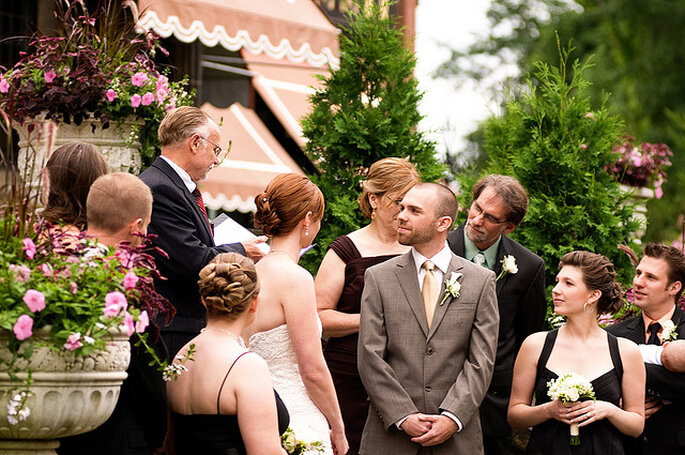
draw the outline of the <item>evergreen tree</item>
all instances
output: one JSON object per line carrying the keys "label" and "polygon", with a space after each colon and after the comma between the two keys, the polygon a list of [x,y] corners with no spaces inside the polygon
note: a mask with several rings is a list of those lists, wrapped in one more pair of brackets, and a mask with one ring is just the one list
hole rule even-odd
{"label": "evergreen tree", "polygon": [[[604,254],[614,263],[623,282],[629,282],[633,272],[627,256],[616,247],[620,244],[631,244],[630,236],[637,226],[631,219],[633,209],[627,205],[618,185],[606,171],[606,166],[617,158],[612,150],[616,137],[621,136],[623,124],[619,118],[611,114],[604,103],[593,111],[587,92],[589,83],[582,75],[589,65],[575,62],[567,75],[568,52],[560,52],[562,56],[559,67],[551,67],[541,62],[537,62],[534,78],[527,81],[526,90],[508,95],[503,115],[489,118],[484,125],[484,147],[489,159],[483,174],[492,173],[511,175],[519,180],[529,193],[530,201],[527,217],[511,236],[541,256],[546,262],[546,278],[549,290],[553,286],[559,260],[566,252],[581,249]],[[478,176],[461,176],[460,181],[468,194]]]}
{"label": "evergreen tree", "polygon": [[360,228],[364,222],[356,201],[361,191],[360,183],[367,168],[377,160],[387,157],[406,157],[416,166],[424,181],[434,181],[444,173],[444,168],[434,154],[435,144],[427,140],[417,126],[422,117],[418,111],[418,103],[422,96],[413,72],[416,63],[413,54],[405,45],[402,32],[396,28],[394,20],[383,16],[377,3],[365,6],[358,1],[359,11],[348,14],[349,25],[340,36],[340,68],[332,71],[322,88],[310,98],[314,109],[302,122],[304,135],[307,139],[306,152],[321,172],[310,177],[321,188],[326,200],[326,209],[318,239],[318,247],[303,258],[303,266],[315,271],[329,244],[339,236]]}

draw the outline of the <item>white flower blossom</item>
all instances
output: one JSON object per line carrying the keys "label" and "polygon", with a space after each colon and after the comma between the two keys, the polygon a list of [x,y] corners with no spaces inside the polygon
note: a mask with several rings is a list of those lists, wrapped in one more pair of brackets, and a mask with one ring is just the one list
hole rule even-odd
{"label": "white flower blossom", "polygon": [[662,331],[660,336],[662,343],[674,341],[678,339],[677,326],[670,320],[664,322],[662,327]]}
{"label": "white flower blossom", "polygon": [[508,274],[516,274],[518,271],[518,267],[516,263],[516,258],[511,255],[505,255],[501,261],[502,267],[501,271],[495,280],[498,280]]}
{"label": "white flower blossom", "polygon": [[450,295],[453,299],[459,297],[461,287],[461,283],[458,281],[464,274],[457,272],[452,272],[449,278],[445,280],[445,293],[440,303],[440,307],[444,304]]}

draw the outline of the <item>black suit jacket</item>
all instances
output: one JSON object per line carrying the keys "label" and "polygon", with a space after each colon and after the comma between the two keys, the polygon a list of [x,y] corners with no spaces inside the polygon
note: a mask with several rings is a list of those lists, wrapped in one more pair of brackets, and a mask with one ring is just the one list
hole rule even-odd
{"label": "black suit jacket", "polygon": [[162,328],[162,332],[168,331],[183,332],[190,334],[199,333],[206,323],[206,312],[200,300],[197,281],[199,272],[205,265],[219,253],[232,251],[245,255],[245,250],[240,243],[215,246],[210,227],[195,198],[189,191],[179,176],[165,160],[160,157],[139,176],[150,188],[153,196],[153,207],[149,232],[157,235],[156,244],[169,255],[168,259],[156,255],[156,260],[159,271],[167,279],[155,281],[156,290],[170,301],[177,311],[176,315],[170,325]]}
{"label": "black suit jacket", "polygon": [[[515,358],[522,343],[527,336],[544,329],[545,318],[547,305],[545,293],[545,264],[541,258],[510,238],[502,236],[498,250],[496,263],[493,270],[498,277],[502,266],[501,261],[505,255],[512,255],[516,260],[518,270],[517,274],[507,274],[497,281],[496,288],[500,316],[499,337],[494,371],[491,387],[510,390],[512,381]],[[448,235],[447,240],[453,252],[459,256],[464,257],[464,225],[462,225]]]}
{"label": "black suit jacket", "polygon": [[[645,421],[645,429],[640,438],[627,438],[626,454],[685,454],[685,374],[670,372],[662,366],[651,364],[645,364],[647,373],[646,384],[647,395],[657,397],[669,403]],[[627,338],[638,344],[645,344],[645,331],[644,320],[641,314],[632,318],[607,327],[607,331],[617,336]],[[676,307],[672,320],[677,327],[678,339],[685,339],[685,311]]]}

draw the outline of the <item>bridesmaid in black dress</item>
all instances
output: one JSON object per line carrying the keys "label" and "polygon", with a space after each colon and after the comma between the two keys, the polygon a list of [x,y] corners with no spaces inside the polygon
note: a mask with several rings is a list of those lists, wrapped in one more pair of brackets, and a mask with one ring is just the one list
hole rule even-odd
{"label": "bridesmaid in black dress", "polygon": [[[567,323],[557,330],[533,334],[525,340],[516,360],[508,418],[513,427],[534,427],[527,449],[528,454],[623,455],[622,434],[634,437],[641,435],[644,424],[644,402],[645,370],[639,350],[636,345],[627,339],[617,338],[603,330],[596,321],[599,315],[616,312],[622,303],[622,293],[616,281],[613,265],[604,256],[584,251],[575,251],[565,255],[561,261],[556,285],[552,292],[555,313],[567,317]],[[565,404],[558,400],[551,401],[547,394],[549,381],[569,372],[577,373],[591,381],[597,399]],[[570,423],[578,423],[580,428],[580,446],[570,446]],[[534,394],[535,404],[531,405]]]}
{"label": "bridesmaid in black dress", "polygon": [[175,455],[286,455],[286,451],[281,447],[279,435],[288,427],[288,413],[272,386],[266,362],[256,354],[248,352],[240,336],[243,329],[253,321],[258,302],[259,284],[253,261],[236,253],[225,253],[217,256],[201,270],[199,284],[201,298],[207,310],[208,322],[202,332],[179,351],[179,356],[184,356],[193,343],[195,351],[191,361],[184,363],[188,370],[168,383],[167,390],[173,425]]}
{"label": "bridesmaid in black dress", "polygon": [[399,244],[397,240],[397,216],[399,212],[399,203],[408,190],[420,181],[420,177],[411,163],[404,159],[396,158],[385,158],[374,163],[370,168],[366,180],[362,182],[363,191],[358,200],[363,215],[372,220],[367,226],[337,239],[332,243],[321,264],[315,280],[317,306],[322,323],[324,337],[329,337],[324,353],[335,386],[350,447],[348,454],[354,455],[358,453],[362,433],[368,410],[367,396],[358,374],[356,358],[361,295],[364,285],[364,274],[367,268],[407,251],[408,247]]}

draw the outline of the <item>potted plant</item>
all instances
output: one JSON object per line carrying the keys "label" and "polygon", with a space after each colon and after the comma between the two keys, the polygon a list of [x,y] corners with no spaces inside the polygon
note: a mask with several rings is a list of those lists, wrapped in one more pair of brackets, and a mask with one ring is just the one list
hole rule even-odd
{"label": "potted plant", "polygon": [[[0,147],[0,165],[6,169],[4,184],[0,188],[0,451],[4,450],[48,453],[58,445],[55,438],[86,432],[102,424],[114,410],[130,356],[129,338],[144,345],[167,379],[181,372],[183,367],[168,367],[166,360],[160,361],[147,343],[148,322],[159,314],[171,315],[173,311],[168,301],[154,291],[153,280],[158,274],[151,255],[146,252],[146,241],[139,248],[121,244],[118,249],[106,248],[83,235],[78,242],[39,220],[35,211],[37,196],[35,187],[25,184],[27,169],[18,169],[11,155],[12,148],[9,142]],[[10,121],[0,109],[0,127],[8,133]]]}
{"label": "potted plant", "polygon": [[[95,14],[90,14],[82,2],[70,2],[56,0],[55,18],[58,29],[55,37],[37,33],[29,40],[29,52],[23,54],[16,65],[0,75],[0,106],[9,116],[20,135],[20,145],[24,151],[28,150],[28,142],[35,139],[43,140],[40,126],[44,120],[52,120],[62,125],[54,146],[91,135],[95,132],[109,135],[100,143],[85,139],[99,147],[113,170],[139,172],[142,158],[151,161],[158,150],[157,127],[167,110],[177,106],[191,104],[191,94],[186,91],[187,81],[173,82],[157,70],[153,59],[157,52],[167,52],[159,46],[158,37],[151,32],[141,33],[136,30],[137,13],[134,2],[103,1]],[[27,161],[20,155],[21,165]],[[31,180],[36,182],[37,176],[31,175]]]}

